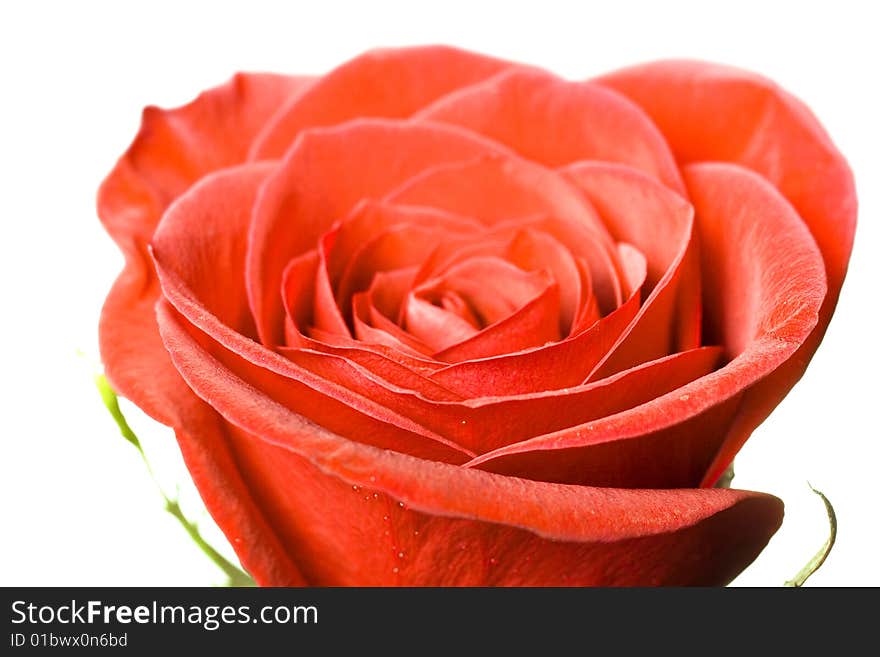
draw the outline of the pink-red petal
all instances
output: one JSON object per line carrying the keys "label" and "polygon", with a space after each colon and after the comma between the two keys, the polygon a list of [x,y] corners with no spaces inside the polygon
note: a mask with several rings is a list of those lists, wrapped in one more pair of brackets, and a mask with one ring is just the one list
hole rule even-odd
{"label": "pink-red petal", "polygon": [[[286,545],[290,557],[297,560],[311,583],[330,585],[477,585],[551,584],[588,585],[725,584],[754,559],[781,522],[781,502],[767,495],[722,489],[684,490],[627,490],[558,485],[513,478],[422,460],[348,441],[321,428],[269,399],[221,366],[183,328],[166,303],[159,312],[163,336],[175,363],[195,390],[231,423],[230,435],[238,469]],[[260,584],[285,583],[284,569],[252,571]],[[258,544],[250,542],[234,544],[244,560]]]}
{"label": "pink-red petal", "polygon": [[[706,320],[710,339],[724,346],[731,361],[719,370],[631,410],[506,447],[484,458],[481,467],[505,474],[596,485],[688,487],[697,485],[721,463],[711,464],[722,445],[731,444],[730,434],[742,439],[743,433],[729,434],[741,427],[739,417],[751,417],[754,402],[760,403],[768,381],[775,385],[815,326],[826,288],[822,258],[808,230],[788,202],[763,178],[741,167],[727,164],[705,164],[686,167],[684,176],[694,203],[700,236]],[[793,380],[782,380],[781,385],[791,387]]]}
{"label": "pink-red petal", "polygon": [[124,253],[127,262],[109,294],[102,309],[99,330],[101,356],[107,376],[116,390],[133,401],[152,417],[166,424],[174,424],[176,400],[186,395],[179,377],[172,367],[158,334],[153,308],[159,295],[159,286],[146,248],[165,209],[175,198],[203,175],[215,169],[235,164],[243,160],[253,137],[280,103],[309,81],[303,78],[264,74],[237,74],[228,83],[205,92],[186,106],[170,110],[149,107],[144,110],[140,131],[100,187],[97,200],[98,215],[105,227]]}
{"label": "pink-red petal", "polygon": [[300,136],[275,173],[264,185],[255,206],[250,231],[247,265],[248,296],[261,340],[270,347],[282,342],[283,326],[283,310],[279,293],[283,269],[288,260],[314,247],[321,235],[365,198],[379,198],[424,169],[444,163],[466,160],[500,148],[480,137],[456,128],[435,124],[399,122],[375,119],[363,119],[332,128],[311,129]]}
{"label": "pink-red petal", "polygon": [[[693,208],[685,199],[641,173],[624,167],[591,162],[574,165],[565,170],[565,174],[587,197],[602,217],[609,231],[616,241],[634,245],[646,259],[645,300],[632,324],[610,352],[592,378],[599,378],[672,353],[697,347],[700,343],[700,273],[698,264],[690,252],[696,252],[697,246],[693,233]],[[689,342],[681,342],[681,336],[692,338]]]}
{"label": "pink-red petal", "polygon": [[568,247],[576,255],[583,256],[589,267],[594,291],[603,312],[609,312],[621,304],[620,268],[613,242],[597,213],[571,183],[555,172],[512,155],[493,154],[468,161],[445,164],[430,168],[406,182],[389,194],[387,199],[394,202],[440,208],[463,216],[472,217],[492,227],[519,218],[542,217],[541,228]]}
{"label": "pink-red petal", "polygon": [[300,94],[292,98],[265,127],[252,148],[251,159],[279,159],[302,131],[308,128],[335,125],[354,119],[368,117],[405,118],[440,97],[457,89],[480,81],[509,66],[505,61],[445,46],[427,46],[406,48],[373,50],[352,59],[318,79]]}
{"label": "pink-red petal", "polygon": [[[358,439],[381,446],[443,460],[460,460],[467,452],[381,405],[379,386],[366,384],[357,389],[325,371],[341,360],[331,356],[321,361],[324,371],[316,367],[306,368],[267,349],[243,335],[237,322],[249,315],[245,291],[244,266],[249,211],[260,185],[274,165],[255,164],[224,170],[205,178],[177,201],[165,215],[153,240],[152,251],[165,297],[191,324],[190,330],[228,367],[234,368],[251,383],[291,409],[308,413],[338,431],[357,435]],[[224,257],[225,267],[219,273],[214,260],[217,255]]]}
{"label": "pink-red petal", "polygon": [[809,228],[823,256],[828,277],[828,296],[822,311],[819,333],[823,333],[835,305],[848,264],[854,234],[857,206],[852,172],[824,129],[803,103],[771,81],[756,74],[721,65],[692,61],[663,61],[628,68],[603,76],[598,82],[627,96],[644,109],[660,129],[680,162],[723,161],[739,164],[758,172],[768,180],[790,201]]}
{"label": "pink-red petal", "polygon": [[684,191],[676,162],[661,133],[641,109],[622,95],[594,83],[569,82],[533,68],[512,67],[484,81],[443,97],[417,114],[415,118],[456,124],[487,136],[510,147],[526,158],[554,168],[585,160],[595,160],[624,164],[639,170],[677,191]]}

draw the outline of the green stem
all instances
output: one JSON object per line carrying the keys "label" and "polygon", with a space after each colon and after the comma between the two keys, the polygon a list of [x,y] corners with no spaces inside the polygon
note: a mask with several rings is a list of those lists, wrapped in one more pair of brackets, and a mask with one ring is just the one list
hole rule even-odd
{"label": "green stem", "polygon": [[249,586],[255,586],[255,582],[248,574],[224,557],[201,536],[197,524],[186,518],[177,500],[168,497],[159,483],[137,436],[130,427],[119,406],[117,396],[104,375],[95,375],[95,383],[101,395],[104,404],[116,423],[122,436],[137,449],[147,469],[150,476],[163,498],[165,510],[177,520],[193,541],[210,560],[223,572],[227,579],[226,586],[242,587]]}
{"label": "green stem", "polygon": [[239,587],[255,586],[254,580],[247,574],[224,557],[214,548],[203,539],[196,524],[188,520],[182,512],[178,503],[165,497],[165,510],[177,519],[192,540],[202,551],[212,561],[223,571],[227,578],[226,586]]}
{"label": "green stem", "polygon": [[828,538],[820,549],[813,557],[792,579],[785,582],[785,587],[801,587],[812,574],[821,567],[828,556],[835,542],[837,533],[837,521],[835,512],[833,506],[824,494],[820,491],[814,488],[808,483],[812,491],[821,498],[824,504],[828,518],[830,530]]}

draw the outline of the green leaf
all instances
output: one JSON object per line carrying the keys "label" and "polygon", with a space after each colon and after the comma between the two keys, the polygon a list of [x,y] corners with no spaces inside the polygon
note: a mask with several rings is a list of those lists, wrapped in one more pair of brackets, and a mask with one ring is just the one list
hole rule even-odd
{"label": "green leaf", "polygon": [[827,497],[820,491],[808,484],[813,492],[821,498],[825,506],[830,529],[828,538],[820,549],[813,557],[792,579],[785,582],[785,586],[790,587],[801,587],[811,575],[817,571],[822,565],[828,556],[835,542],[837,533],[837,521],[834,509]]}
{"label": "green leaf", "polygon": [[225,586],[243,587],[256,585],[253,579],[245,572],[222,555],[202,537],[197,525],[186,517],[181,508],[177,499],[169,498],[162,489],[145,454],[140,441],[127,422],[119,406],[117,396],[104,375],[95,375],[95,382],[105,406],[110,413],[117,425],[123,438],[137,449],[148,471],[164,500],[164,509],[177,520],[192,540],[201,550],[226,576]]}

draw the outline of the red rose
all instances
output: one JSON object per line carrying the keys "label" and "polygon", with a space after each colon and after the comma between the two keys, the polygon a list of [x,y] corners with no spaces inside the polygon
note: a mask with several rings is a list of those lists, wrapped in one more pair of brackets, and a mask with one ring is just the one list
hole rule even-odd
{"label": "red rose", "polygon": [[126,255],[126,266],[107,299],[100,324],[102,355],[113,386],[158,420],[174,428],[186,462],[206,504],[251,574],[262,584],[376,585],[717,584],[728,582],[754,559],[781,522],[782,503],[766,494],[710,488],[744,442],[801,375],[829,323],[848,264],[857,206],[850,170],[808,108],[771,82],[743,71],[703,63],[666,62],[634,67],[588,82],[567,82],[535,69],[446,47],[372,51],[316,79],[243,74],[176,110],[145,109],[141,130],[99,191],[99,215]]}

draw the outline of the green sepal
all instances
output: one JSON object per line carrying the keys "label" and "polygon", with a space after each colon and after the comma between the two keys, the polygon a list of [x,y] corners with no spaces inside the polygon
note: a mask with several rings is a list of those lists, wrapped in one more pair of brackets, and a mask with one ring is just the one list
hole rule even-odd
{"label": "green sepal", "polygon": [[785,582],[784,586],[789,587],[801,587],[811,575],[819,569],[827,558],[832,549],[836,539],[837,531],[837,521],[834,509],[827,497],[820,491],[814,488],[808,483],[812,491],[821,498],[825,506],[829,524],[829,536],[823,545],[808,563],[791,579]]}

